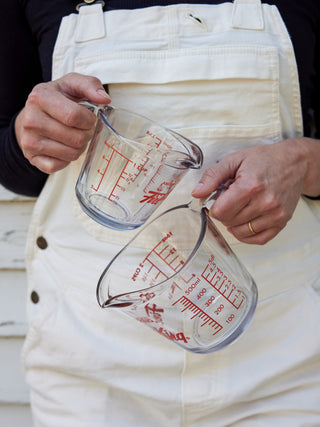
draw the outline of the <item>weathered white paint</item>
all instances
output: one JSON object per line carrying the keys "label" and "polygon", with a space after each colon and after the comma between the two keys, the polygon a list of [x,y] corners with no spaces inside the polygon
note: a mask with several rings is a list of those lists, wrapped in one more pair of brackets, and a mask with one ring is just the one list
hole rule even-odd
{"label": "weathered white paint", "polygon": [[24,268],[24,251],[28,225],[30,220],[30,216],[33,208],[33,202],[27,201],[11,202],[1,202],[0,208],[0,269],[19,269]]}
{"label": "weathered white paint", "polygon": [[15,337],[24,337],[26,332],[26,317],[25,313],[26,289],[26,276],[24,270],[0,270],[0,338]]}
{"label": "weathered white paint", "polygon": [[29,405],[13,404],[15,405],[9,404],[0,404],[0,412],[1,426],[6,427],[32,427],[32,422]]}
{"label": "weathered white paint", "polygon": [[0,186],[0,353],[1,357],[0,372],[0,425],[6,427],[31,427],[32,423],[29,402],[29,392],[24,380],[20,363],[20,354],[27,328],[26,321],[26,277],[24,259],[25,244],[29,222],[34,203],[33,199],[15,195]]}
{"label": "weathered white paint", "polygon": [[[0,363],[0,376],[1,380],[0,385],[0,402],[13,404],[14,403],[25,404],[29,402],[29,393],[23,377],[20,361],[20,354],[23,341],[21,338],[8,338],[4,339],[3,336],[0,340],[0,349],[1,359],[7,363]],[[1,421],[1,414],[0,419]]]}

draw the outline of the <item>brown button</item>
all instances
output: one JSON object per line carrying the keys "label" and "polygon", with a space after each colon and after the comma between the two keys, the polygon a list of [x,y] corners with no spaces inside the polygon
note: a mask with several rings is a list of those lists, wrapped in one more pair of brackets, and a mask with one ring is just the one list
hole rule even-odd
{"label": "brown button", "polygon": [[46,249],[48,246],[47,240],[43,237],[41,236],[39,237],[38,237],[36,241],[37,245],[40,249]]}
{"label": "brown button", "polygon": [[31,294],[31,301],[36,304],[38,303],[40,298],[39,297],[38,293],[36,291],[32,291]]}

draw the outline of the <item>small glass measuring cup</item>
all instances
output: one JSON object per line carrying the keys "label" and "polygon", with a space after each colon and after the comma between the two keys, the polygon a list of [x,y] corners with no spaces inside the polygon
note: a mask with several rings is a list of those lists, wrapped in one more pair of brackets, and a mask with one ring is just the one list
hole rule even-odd
{"label": "small glass measuring cup", "polygon": [[208,215],[207,200],[203,205],[196,199],[187,204],[178,206],[166,211],[143,228],[111,261],[101,276],[97,286],[97,298],[101,307],[105,308],[109,307],[118,308],[128,315],[147,325],[165,337],[187,350],[197,353],[209,353],[220,349],[232,342],[246,329],[254,313],[257,301],[257,288],[253,279],[229,246]]}
{"label": "small glass measuring cup", "polygon": [[81,171],[76,186],[76,194],[83,210],[93,219],[102,225],[117,229],[133,229],[142,225],[168,195],[189,169],[199,169],[204,159],[201,150],[197,145],[181,135],[133,112],[111,106],[101,107],[83,102],[82,104],[97,114],[97,122],[95,132],[91,142]]}

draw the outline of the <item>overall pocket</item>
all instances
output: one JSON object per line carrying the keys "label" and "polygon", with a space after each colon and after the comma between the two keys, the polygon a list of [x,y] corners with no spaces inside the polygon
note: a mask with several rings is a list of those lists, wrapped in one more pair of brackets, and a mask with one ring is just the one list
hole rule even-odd
{"label": "overall pocket", "polygon": [[109,87],[109,92],[114,104],[146,115],[168,127],[177,128],[208,126],[262,126],[261,138],[263,137],[266,125],[280,136],[279,89],[279,69],[277,48],[268,46],[227,45],[174,49],[170,50],[122,51],[86,57],[75,58],[75,71],[96,76]]}
{"label": "overall pocket", "polygon": [[[107,85],[114,105],[131,110],[151,118],[191,139],[202,148],[205,154],[205,164],[200,172],[190,171],[161,207],[161,212],[169,206],[188,202],[191,197],[190,192],[204,170],[229,152],[253,145],[276,142],[281,139],[278,51],[276,47],[265,46],[228,45],[166,50],[140,50],[112,52],[92,56],[76,57],[74,65],[76,72],[93,75]],[[88,231],[100,240],[123,244],[135,234],[131,232],[125,233],[103,228],[81,213],[77,201],[73,206],[74,214]],[[73,165],[75,183],[80,171],[82,159]],[[159,214],[160,210],[156,210],[155,216]]]}

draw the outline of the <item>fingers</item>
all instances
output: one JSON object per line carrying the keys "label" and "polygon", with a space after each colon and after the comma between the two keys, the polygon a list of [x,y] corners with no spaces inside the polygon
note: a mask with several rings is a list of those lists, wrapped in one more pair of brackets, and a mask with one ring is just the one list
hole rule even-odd
{"label": "fingers", "polygon": [[84,151],[87,145],[89,139],[83,139],[83,144],[77,143],[78,144],[73,146],[70,144],[62,144],[54,140],[48,139],[44,137],[42,138],[38,138],[36,142],[31,141],[30,145],[29,154],[30,162],[34,156],[47,156],[62,160],[69,162],[77,160]]}
{"label": "fingers", "polygon": [[[248,199],[247,205],[243,206],[237,202],[235,207],[229,210],[228,214],[223,215],[225,208],[224,199],[218,200],[222,205],[222,209],[213,209],[218,206],[213,206],[211,209],[215,218],[220,220],[226,225],[229,232],[240,241],[245,243],[263,245],[273,238],[284,228],[291,217],[285,207],[279,200],[273,199],[273,202],[270,201],[263,191],[254,197]],[[229,189],[222,197],[228,195],[231,202],[233,197]]]}
{"label": "fingers", "polygon": [[195,188],[192,193],[194,197],[205,197],[225,181],[229,182],[228,189],[221,193],[210,208],[210,215],[222,222],[239,241],[254,244],[264,244],[275,237],[285,226],[292,216],[301,194],[301,179],[295,177],[295,163],[288,164],[288,158],[284,144],[251,147],[229,155],[204,173],[200,181],[200,185]]}
{"label": "fingers", "polygon": [[[89,129],[94,125],[95,117],[93,113],[79,105],[75,102],[69,99],[61,93],[57,92],[53,86],[47,86],[44,84],[36,87],[29,96],[26,105],[28,113],[26,126],[36,127],[40,130],[44,129],[47,123],[50,123],[48,119],[50,118],[66,126],[85,130]],[[44,113],[40,119],[47,117],[46,121],[35,122],[35,119],[39,119],[36,115],[40,112]]]}
{"label": "fingers", "polygon": [[216,201],[212,206],[210,210],[210,214],[215,218],[221,221],[225,226],[237,225],[241,224],[246,221],[246,219],[252,217],[251,211],[255,212],[255,207],[250,203],[252,199],[249,195],[247,191],[243,191],[241,183],[242,182],[236,181],[231,183],[228,189],[220,195]]}
{"label": "fingers", "polygon": [[59,80],[52,82],[39,84],[33,89],[28,98],[26,105],[30,110],[30,114],[41,111],[46,113],[46,115],[59,122],[69,127],[73,127],[86,130],[91,128],[94,124],[95,120],[94,114],[80,105],[78,105],[78,101],[88,98],[91,102],[96,103],[106,104],[110,103],[110,99],[104,90],[99,80],[91,77],[79,75],[72,73]]}
{"label": "fingers", "polygon": [[[249,236],[247,232],[245,238],[244,236],[240,236],[233,233],[232,233],[240,242],[248,244],[263,245],[270,241],[271,240],[282,230],[277,229],[279,228],[272,227],[270,228],[264,230],[264,231],[257,233],[254,236],[251,232]],[[245,224],[244,227],[248,228],[248,224]]]}
{"label": "fingers", "polygon": [[[75,110],[76,112],[78,108],[83,109],[85,114],[81,110],[78,116],[80,119],[85,116],[88,111],[89,115],[89,120],[87,120],[88,125],[84,129],[78,128],[80,127],[69,126],[62,122],[54,119],[50,116],[42,111],[30,108],[25,111],[23,118],[24,135],[23,136],[24,149],[27,149],[30,154],[35,154],[36,151],[43,148],[43,142],[55,141],[61,144],[81,150],[91,137],[93,134],[93,129],[96,119],[93,113],[78,105]],[[42,150],[39,154],[43,154]],[[53,147],[55,145],[49,145]]]}
{"label": "fingers", "polygon": [[[69,127],[62,123],[41,112],[34,112],[29,110],[26,111],[27,117],[22,113],[23,128],[22,135],[20,139],[20,145],[25,156],[32,164],[44,172],[50,174],[65,167],[72,161],[78,159],[85,149],[93,134],[94,128],[92,127],[87,130],[71,127]],[[96,119],[93,116],[93,125]],[[94,115],[88,111],[88,113]]]}
{"label": "fingers", "polygon": [[240,225],[235,226],[227,228],[230,233],[237,239],[241,242],[246,243],[259,245],[263,245],[276,236],[285,226],[285,224],[279,225],[275,225],[270,216],[266,215],[264,216],[257,217]]}
{"label": "fingers", "polygon": [[77,102],[84,100],[88,100],[93,103],[100,104],[108,104],[112,101],[109,96],[105,91],[103,86],[100,80],[92,76],[88,76],[77,73],[70,73],[59,79],[54,82],[58,87],[60,91],[66,95],[69,98]]}
{"label": "fingers", "polygon": [[75,148],[55,141],[50,139],[42,138],[38,138],[30,141],[30,149],[28,149],[28,142],[25,143],[25,148],[27,151],[27,157],[30,163],[45,173],[50,174],[59,170],[67,166],[71,162],[77,160],[84,151],[87,145],[85,142],[81,147]]}
{"label": "fingers", "polygon": [[228,158],[223,159],[212,167],[206,170],[199,181],[199,182],[192,192],[192,196],[198,198],[202,198],[207,196],[216,189],[220,186],[225,185],[229,181],[228,187],[232,181],[233,182],[237,169],[238,169],[241,158],[228,156]]}
{"label": "fingers", "polygon": [[40,170],[48,174],[64,169],[70,162],[62,160],[47,156],[34,156],[32,159],[31,163]]}
{"label": "fingers", "polygon": [[234,218],[245,208],[249,201],[247,192],[242,191],[242,181],[237,175],[238,171],[241,166],[243,158],[243,153],[240,151],[227,156],[210,168],[205,171],[198,184],[192,191],[192,196],[198,198],[204,198],[206,197],[215,190],[218,190],[217,199],[210,209],[210,214],[217,219],[223,222],[226,226],[231,225],[230,220]]}
{"label": "fingers", "polygon": [[24,108],[16,118],[15,129],[17,140],[26,158],[34,165],[44,172],[49,174],[61,169],[77,158],[82,154],[93,134],[96,117],[93,113],[83,106],[77,103],[81,100],[87,100],[96,104],[110,104],[110,99],[98,78],[71,73],[58,80],[37,85],[30,94]]}

